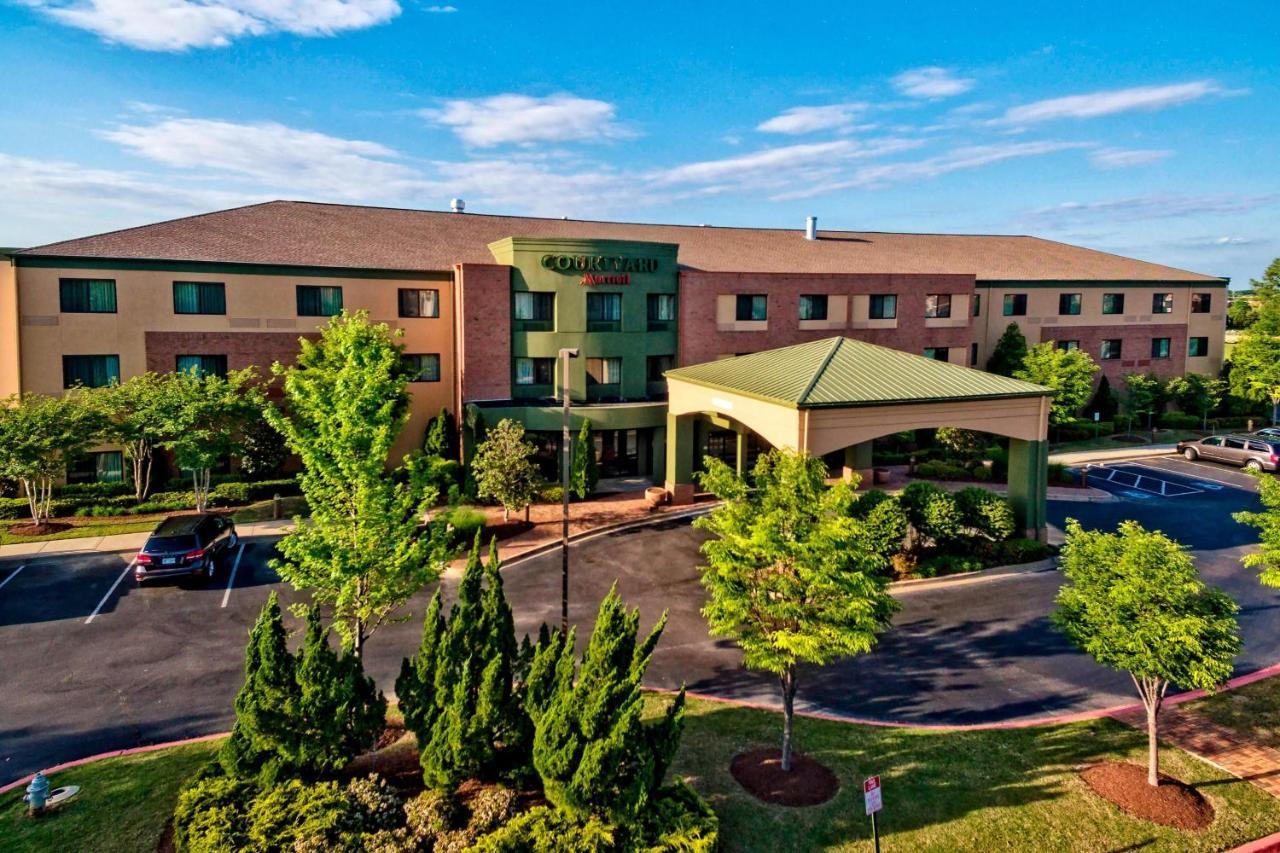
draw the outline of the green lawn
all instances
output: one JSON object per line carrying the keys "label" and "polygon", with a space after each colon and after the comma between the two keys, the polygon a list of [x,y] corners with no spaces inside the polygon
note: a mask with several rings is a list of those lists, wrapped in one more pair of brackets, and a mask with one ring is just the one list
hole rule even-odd
{"label": "green lawn", "polygon": [[1280,676],[1260,680],[1246,686],[1190,703],[1185,707],[1210,719],[1262,745],[1280,750]]}
{"label": "green lawn", "polygon": [[[812,808],[789,809],[761,804],[742,791],[727,771],[731,758],[745,748],[777,744],[782,721],[775,714],[697,700],[690,702],[682,747],[672,768],[708,798],[720,816],[725,851],[868,851],[870,827],[863,815],[860,784],[867,775],[882,775],[885,807],[881,823],[884,850],[1220,850],[1280,830],[1280,803],[1255,788],[1175,749],[1163,749],[1163,770],[1200,787],[1216,809],[1217,819],[1205,833],[1187,834],[1133,819],[1091,793],[1075,774],[1076,766],[1109,759],[1144,760],[1144,734],[1109,720],[1022,730],[982,732],[944,732],[869,727],[803,719],[797,721],[797,742],[802,750],[829,765],[841,777],[842,791],[829,803]],[[170,813],[180,781],[210,756],[217,744],[197,744],[172,750],[104,761],[56,775],[54,784],[83,784],[82,798],[62,812],[39,821],[26,820],[16,790],[0,801],[0,847],[20,853],[74,848],[101,851],[151,851]],[[646,711],[654,716],[669,699],[651,695]]]}
{"label": "green lawn", "polygon": [[[1098,438],[1055,444],[1050,447],[1051,454],[1096,450],[1125,450],[1142,449],[1150,444],[1118,441],[1108,435]],[[1170,444],[1186,439],[1199,437],[1201,433],[1185,430],[1173,430],[1157,429],[1154,444]],[[1134,434],[1150,439],[1150,431],[1135,428]]]}

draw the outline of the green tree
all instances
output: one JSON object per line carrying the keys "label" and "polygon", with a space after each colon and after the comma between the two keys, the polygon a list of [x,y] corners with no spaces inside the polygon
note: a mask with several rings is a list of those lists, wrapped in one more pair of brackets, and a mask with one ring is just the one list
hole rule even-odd
{"label": "green tree", "polygon": [[1149,422],[1148,427],[1163,394],[1163,385],[1159,378],[1150,373],[1142,374],[1126,374],[1124,378],[1126,389],[1125,394],[1122,400],[1122,408],[1129,422],[1126,430],[1131,431],[1134,418],[1146,414]]}
{"label": "green tree", "polygon": [[743,649],[745,665],[778,675],[784,710],[782,765],[790,771],[797,668],[800,663],[824,664],[836,658],[869,652],[897,606],[886,590],[884,555],[874,550],[865,519],[855,518],[851,510],[857,500],[851,484],[840,483],[828,488],[822,460],[780,448],[759,457],[749,482],[719,460],[707,457],[700,484],[724,503],[694,524],[713,535],[701,548],[707,563],[702,569],[702,582],[710,597],[703,609],[713,635],[734,638]]}
{"label": "green tree", "polygon": [[96,407],[90,405],[85,389],[71,389],[62,397],[27,394],[0,399],[0,477],[16,481],[22,485],[34,526],[46,523],[50,516],[54,482],[66,474],[69,463],[95,443],[103,428],[103,421]]}
{"label": "green tree", "polygon": [[571,487],[573,492],[580,500],[588,497],[595,489],[599,476],[591,424],[589,420],[584,419],[575,441],[572,453]]}
{"label": "green tree", "polygon": [[424,439],[423,451],[427,456],[456,461],[458,457],[457,444],[457,425],[453,416],[447,409],[442,408],[439,414],[429,422]]}
{"label": "green tree", "polygon": [[1227,384],[1224,380],[1195,373],[1189,373],[1184,376],[1171,378],[1166,385],[1166,391],[1184,413],[1201,415],[1203,424],[1207,427],[1208,414],[1220,405],[1226,392]]}
{"label": "green tree", "polygon": [[1280,257],[1269,265],[1261,279],[1253,281],[1257,318],[1243,333],[1231,353],[1230,385],[1233,394],[1257,402],[1267,401],[1273,404],[1272,421],[1276,421],[1275,407],[1280,406]]}
{"label": "green tree", "polygon": [[930,542],[941,547],[956,541],[962,537],[964,525],[953,495],[931,483],[917,481],[909,484],[899,495],[899,501],[913,532],[913,548],[918,551]]}
{"label": "green tree", "polygon": [[1247,297],[1238,296],[1230,299],[1226,314],[1227,329],[1240,330],[1249,328],[1257,319],[1258,315]]}
{"label": "green tree", "polygon": [[1260,550],[1245,555],[1242,559],[1243,565],[1260,571],[1260,581],[1267,586],[1280,587],[1280,480],[1272,476],[1258,475],[1258,483],[1260,496],[1264,509],[1256,512],[1238,512],[1233,517],[1241,523],[1253,526],[1259,530]]}
{"label": "green tree", "polygon": [[243,430],[240,452],[240,468],[247,476],[255,478],[268,478],[278,473],[288,456],[288,450],[283,436],[260,415],[249,418]]}
{"label": "green tree", "polygon": [[1148,783],[1158,785],[1158,717],[1169,684],[1212,691],[1231,676],[1233,659],[1240,649],[1235,603],[1223,592],[1206,586],[1199,578],[1193,558],[1182,546],[1157,531],[1148,531],[1133,521],[1124,521],[1115,533],[1085,531],[1075,519],[1069,520],[1060,565],[1067,583],[1059,590],[1053,620],[1071,641],[1100,664],[1130,674],[1146,710],[1148,737]]}
{"label": "green tree", "polygon": [[1088,414],[1097,413],[1100,420],[1107,421],[1113,420],[1119,409],[1119,402],[1108,377],[1104,374],[1101,378],[1090,400],[1084,408]]}
{"label": "green tree", "polygon": [[1050,422],[1056,425],[1071,422],[1089,398],[1093,388],[1093,382],[1099,368],[1090,355],[1082,349],[1059,349],[1054,341],[1046,341],[1030,348],[1025,355],[1022,367],[1014,371],[1013,376],[1019,379],[1051,388],[1055,393],[1050,406]]}
{"label": "green tree", "polygon": [[173,373],[165,377],[165,384],[171,397],[165,408],[171,420],[161,424],[164,436],[159,445],[171,452],[177,465],[192,474],[196,510],[202,512],[207,508],[211,484],[211,471],[239,450],[241,429],[262,409],[262,394],[256,383],[256,372],[251,368],[231,372],[225,377],[193,371]]}
{"label": "green tree", "polygon": [[93,390],[92,397],[104,420],[103,439],[121,446],[123,455],[130,463],[136,500],[140,502],[146,498],[150,490],[155,450],[167,438],[166,429],[172,428],[176,420],[176,396],[172,394],[168,377],[149,372],[134,376],[123,382]]}
{"label": "green tree", "polygon": [[538,471],[531,458],[537,450],[524,439],[524,426],[513,419],[504,419],[487,432],[485,440],[479,445],[471,465],[479,495],[497,501],[503,508],[504,522],[509,520],[511,512],[523,510],[527,513],[530,505],[536,496],[539,479]]}
{"label": "green tree", "polygon": [[976,457],[984,451],[988,445],[988,439],[985,433],[968,429],[949,427],[938,428],[935,435],[937,443],[964,459],[971,459]]}
{"label": "green tree", "polygon": [[1013,376],[1014,372],[1022,367],[1028,351],[1026,339],[1017,323],[1011,322],[1006,328],[999,339],[985,368],[989,372],[1006,376]]}
{"label": "green tree", "polygon": [[530,672],[530,695],[540,699],[528,703],[535,725],[532,762],[543,783],[545,796],[554,806],[576,817],[599,816],[630,826],[654,799],[677,748],[683,726],[684,696],[683,689],[659,721],[645,726],[641,721],[643,704],[641,682],[666,622],[665,613],[645,640],[638,643],[639,613],[623,605],[614,587],[602,601],[588,646],[575,675],[572,637],[539,643]]}
{"label": "green tree", "polygon": [[277,544],[282,558],[271,564],[294,588],[311,590],[315,600],[331,608],[339,632],[357,656],[362,656],[366,639],[427,583],[437,578],[452,555],[444,522],[432,521],[423,527],[422,518],[438,498],[421,452],[406,456],[402,467],[388,472],[390,449],[408,417],[408,380],[411,372],[386,324],[371,325],[363,312],[352,316],[344,313],[324,327],[319,341],[303,340],[296,367],[273,366],[273,373],[283,380],[286,410],[268,407],[263,414],[302,461],[300,484],[312,516]]}

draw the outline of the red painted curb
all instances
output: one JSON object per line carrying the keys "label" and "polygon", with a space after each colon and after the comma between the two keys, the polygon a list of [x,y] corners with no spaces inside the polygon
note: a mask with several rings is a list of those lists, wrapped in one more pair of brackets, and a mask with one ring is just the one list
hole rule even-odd
{"label": "red painted curb", "polygon": [[1263,838],[1252,841],[1233,849],[1230,853],[1274,853],[1274,851],[1280,851],[1280,833],[1276,833]]}
{"label": "red painted curb", "polygon": [[[219,739],[228,736],[229,731],[163,743],[106,752],[56,765],[41,772],[47,775],[105,759],[162,750],[169,748]],[[30,774],[13,782],[0,786],[0,794],[6,793],[28,783],[36,774]]]}

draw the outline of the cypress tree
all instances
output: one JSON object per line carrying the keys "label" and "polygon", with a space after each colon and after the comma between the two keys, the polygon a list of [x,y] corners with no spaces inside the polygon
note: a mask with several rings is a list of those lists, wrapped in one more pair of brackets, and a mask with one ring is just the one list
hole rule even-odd
{"label": "cypress tree", "polygon": [[442,408],[439,414],[429,422],[425,435],[423,449],[425,455],[446,459],[457,460],[457,429],[455,420],[447,409]]}
{"label": "cypress tree", "polygon": [[245,778],[258,775],[271,779],[280,771],[281,755],[293,752],[297,737],[296,722],[300,697],[295,674],[295,661],[287,648],[285,631],[276,593],[272,592],[252,630],[246,650],[245,683],[235,701],[236,720],[231,737],[220,751],[219,761],[230,776]]}
{"label": "cypress tree", "polygon": [[[626,825],[649,806],[680,740],[685,696],[682,690],[659,723],[645,727],[641,722],[643,701],[640,685],[666,621],[666,614],[643,642],[637,643],[639,613],[626,610],[614,587],[602,602],[593,633],[574,682],[571,639],[563,641],[554,668],[548,666],[557,648],[551,643],[535,658],[530,677],[530,702],[543,707],[536,711],[533,762],[550,803],[575,816],[596,815]],[[549,682],[554,685],[544,704],[533,698],[535,671],[544,687]]]}
{"label": "cypress tree", "polygon": [[1028,352],[1026,339],[1017,323],[1011,322],[1006,328],[999,339],[985,368],[988,372],[1011,377],[1015,371],[1022,368]]}
{"label": "cypress tree", "polygon": [[400,708],[407,728],[418,736],[419,743],[426,743],[434,727],[439,714],[439,706],[436,701],[435,676],[439,651],[446,627],[442,609],[441,593],[437,590],[430,603],[424,622],[422,638],[418,651],[413,657],[404,659],[395,686]]}
{"label": "cypress tree", "polygon": [[572,458],[571,484],[574,494],[580,499],[585,499],[593,492],[599,477],[590,420],[584,420],[576,438]]}

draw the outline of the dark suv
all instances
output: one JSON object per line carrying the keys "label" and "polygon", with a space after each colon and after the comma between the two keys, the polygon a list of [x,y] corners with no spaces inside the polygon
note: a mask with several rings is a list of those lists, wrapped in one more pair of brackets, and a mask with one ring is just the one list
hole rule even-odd
{"label": "dark suv", "polygon": [[228,517],[211,513],[172,516],[163,521],[153,532],[135,559],[135,579],[140,583],[165,578],[196,575],[208,579],[214,578],[222,567],[229,551],[239,542],[233,521]]}

